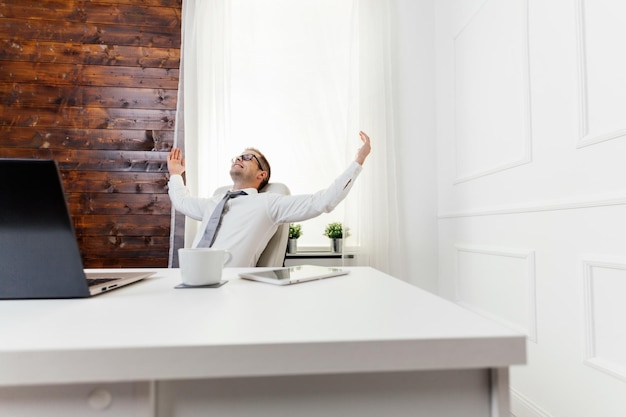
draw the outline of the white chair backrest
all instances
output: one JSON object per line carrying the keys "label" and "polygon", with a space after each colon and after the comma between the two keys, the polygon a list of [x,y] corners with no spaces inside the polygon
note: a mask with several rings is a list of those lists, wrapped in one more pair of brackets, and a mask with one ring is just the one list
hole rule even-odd
{"label": "white chair backrest", "polygon": [[[281,224],[265,248],[256,264],[257,267],[280,267],[284,266],[285,257],[289,232],[289,224]],[[269,192],[286,195],[290,195],[290,191],[288,187],[281,183],[268,183],[260,192],[262,193]],[[229,186],[222,186],[215,191],[214,195],[222,195],[232,188]]]}

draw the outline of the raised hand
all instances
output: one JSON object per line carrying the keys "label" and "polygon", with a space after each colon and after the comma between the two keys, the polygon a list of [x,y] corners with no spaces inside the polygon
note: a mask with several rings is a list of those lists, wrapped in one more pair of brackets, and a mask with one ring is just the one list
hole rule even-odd
{"label": "raised hand", "polygon": [[185,170],[185,162],[182,156],[182,151],[178,148],[173,148],[168,155],[167,162],[168,170],[171,175],[176,174],[181,175]]}
{"label": "raised hand", "polygon": [[371,151],[370,139],[368,135],[362,131],[360,131],[359,134],[363,144],[358,150],[355,158],[356,162],[362,165],[367,157]]}

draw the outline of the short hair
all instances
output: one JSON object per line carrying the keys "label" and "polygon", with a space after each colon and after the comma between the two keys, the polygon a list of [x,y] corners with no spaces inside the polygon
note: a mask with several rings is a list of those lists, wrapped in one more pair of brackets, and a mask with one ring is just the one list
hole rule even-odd
{"label": "short hair", "polygon": [[271,167],[268,161],[262,152],[261,153],[258,149],[251,147],[249,147],[245,150],[253,151],[259,155],[259,161],[260,159],[262,169],[266,171],[267,172],[267,176],[265,178],[261,183],[258,189],[259,191],[263,189],[269,182],[271,175]]}

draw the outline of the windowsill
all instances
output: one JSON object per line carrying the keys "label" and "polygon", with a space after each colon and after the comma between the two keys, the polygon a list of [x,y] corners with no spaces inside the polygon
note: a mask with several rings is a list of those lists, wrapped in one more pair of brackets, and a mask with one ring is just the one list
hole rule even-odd
{"label": "windowsill", "polygon": [[353,258],[355,257],[354,253],[340,253],[336,252],[317,250],[319,251],[298,251],[295,253],[287,253],[285,258],[296,259],[336,259],[343,258]]}

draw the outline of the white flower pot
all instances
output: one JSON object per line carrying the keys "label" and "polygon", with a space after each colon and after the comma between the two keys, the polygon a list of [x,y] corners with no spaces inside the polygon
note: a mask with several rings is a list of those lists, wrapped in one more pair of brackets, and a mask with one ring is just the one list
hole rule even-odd
{"label": "white flower pot", "polygon": [[331,251],[335,253],[341,253],[342,251],[342,245],[343,239],[341,238],[334,238],[336,239],[331,239]]}
{"label": "white flower pot", "polygon": [[287,253],[292,254],[298,253],[297,252],[297,239],[293,238],[289,238],[288,241]]}

